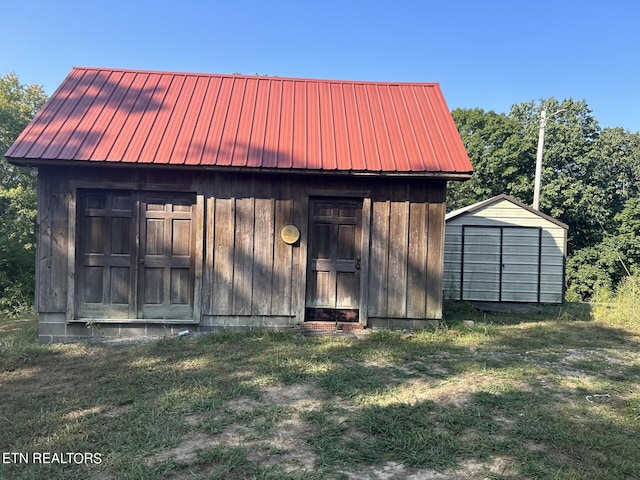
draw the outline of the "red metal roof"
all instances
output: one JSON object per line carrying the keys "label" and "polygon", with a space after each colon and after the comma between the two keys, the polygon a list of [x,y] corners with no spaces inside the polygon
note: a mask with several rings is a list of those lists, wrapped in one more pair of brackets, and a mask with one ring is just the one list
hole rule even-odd
{"label": "red metal roof", "polygon": [[174,165],[352,172],[398,173],[465,176],[472,172],[472,167],[438,84],[434,83],[395,83],[338,81],[249,76],[159,72],[93,68],[73,68],[69,75],[4,156],[14,162],[40,164],[61,161]]}

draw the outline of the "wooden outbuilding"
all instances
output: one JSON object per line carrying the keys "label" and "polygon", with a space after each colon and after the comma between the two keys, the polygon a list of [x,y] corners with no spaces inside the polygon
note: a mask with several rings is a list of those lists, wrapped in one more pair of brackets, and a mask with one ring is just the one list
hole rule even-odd
{"label": "wooden outbuilding", "polygon": [[508,196],[503,194],[475,204],[453,211],[446,215],[445,240],[445,260],[443,284],[446,298],[450,299],[489,302],[563,303],[564,299],[566,252],[568,226]]}
{"label": "wooden outbuilding", "polygon": [[38,199],[36,304],[40,341],[73,340],[92,336],[172,335],[184,330],[203,331],[225,326],[292,327],[300,324],[348,328],[387,327],[415,328],[441,318],[445,197],[447,180],[467,180],[473,170],[438,84],[361,82],[83,68],[74,69],[5,155],[12,163],[38,168]]}

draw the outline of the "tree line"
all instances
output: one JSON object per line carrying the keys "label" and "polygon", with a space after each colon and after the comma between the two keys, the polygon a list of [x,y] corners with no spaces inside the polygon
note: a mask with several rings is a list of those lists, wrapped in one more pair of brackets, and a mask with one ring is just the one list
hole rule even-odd
{"label": "tree line", "polygon": [[599,288],[615,289],[624,277],[640,274],[640,132],[633,133],[621,128],[601,128],[585,101],[548,99],[514,104],[508,114],[478,109],[455,109],[452,114],[475,170],[472,179],[466,182],[452,182],[449,187],[447,208],[451,210],[505,193],[531,206],[533,198],[535,166],[541,110],[557,114],[549,118],[546,128],[539,210],[568,225],[567,298],[571,300],[589,300]]}
{"label": "tree line", "polygon": [[[22,314],[33,305],[35,268],[36,172],[28,169],[16,167],[10,164],[2,157],[0,164],[0,313],[14,315]],[[21,84],[14,72],[0,76],[0,154],[4,154],[37,112],[48,99],[41,86]]]}
{"label": "tree line", "polygon": [[[568,300],[588,300],[601,288],[614,289],[624,277],[640,274],[640,135],[621,128],[601,128],[584,100],[550,98],[512,105],[509,114],[479,109],[454,109],[452,114],[475,171],[470,181],[449,183],[446,208],[452,210],[505,193],[527,204],[532,204],[540,111],[559,112],[548,120],[546,129],[540,210],[568,225],[567,296]],[[10,165],[3,157],[0,163],[0,310],[6,313],[19,313],[33,304],[35,261],[36,172]],[[23,85],[13,72],[0,77],[0,152],[4,153],[48,98],[40,85]]]}

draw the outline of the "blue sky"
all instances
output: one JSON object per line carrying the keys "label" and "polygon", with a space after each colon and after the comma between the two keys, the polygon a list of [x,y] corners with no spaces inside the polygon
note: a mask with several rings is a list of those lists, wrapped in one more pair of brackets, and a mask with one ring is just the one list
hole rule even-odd
{"label": "blue sky", "polygon": [[508,112],[512,104],[549,97],[585,99],[602,127],[621,127],[634,132],[640,131],[640,3],[627,0],[591,1],[540,0],[532,2],[498,0],[472,1],[397,0],[393,2],[326,0],[319,2],[280,0],[245,1],[189,0],[120,0],[100,1],[37,0],[25,2],[5,2],[1,8],[3,34],[0,43],[0,74],[15,72],[23,83],[41,84],[50,95],[74,66],[88,66],[217,73],[263,74],[292,77],[382,81],[419,81],[440,83],[450,108],[472,108]]}

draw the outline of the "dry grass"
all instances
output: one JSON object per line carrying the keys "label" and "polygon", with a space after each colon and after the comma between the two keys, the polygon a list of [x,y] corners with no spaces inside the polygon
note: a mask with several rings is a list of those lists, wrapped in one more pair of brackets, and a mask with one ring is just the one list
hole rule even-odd
{"label": "dry grass", "polygon": [[[204,337],[162,340],[138,345],[89,344],[44,346],[34,344],[33,322],[0,322],[0,451],[29,455],[29,463],[2,462],[0,479],[152,479],[261,478],[265,479],[386,478],[428,479],[541,478],[573,479],[634,478],[640,468],[637,440],[640,434],[640,326],[637,322],[614,323],[593,318],[588,305],[554,306],[532,314],[484,314],[462,304],[449,304],[441,329],[419,332],[375,332],[361,338],[307,338],[293,332],[254,331],[240,332],[224,331]],[[100,454],[100,463],[69,464],[33,462],[34,452],[86,452]]]}

